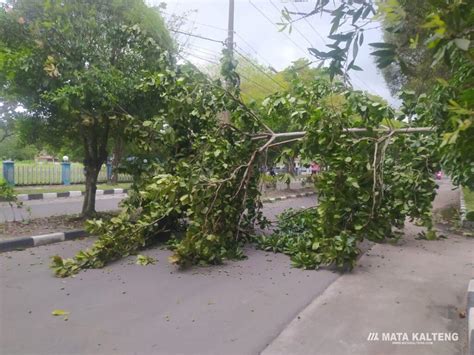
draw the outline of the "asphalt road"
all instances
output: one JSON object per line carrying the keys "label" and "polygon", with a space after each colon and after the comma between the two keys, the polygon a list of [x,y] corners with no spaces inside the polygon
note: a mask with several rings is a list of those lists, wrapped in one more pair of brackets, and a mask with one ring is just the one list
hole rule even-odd
{"label": "asphalt road", "polygon": [[[307,304],[323,292],[340,275],[329,270],[307,271],[291,268],[289,259],[286,255],[267,253],[249,248],[246,252],[247,259],[212,267],[196,267],[181,272],[167,262],[170,252],[161,248],[149,249],[142,253],[159,259],[156,265],[140,266],[135,264],[135,257],[126,258],[100,270],[88,270],[73,278],[61,279],[54,277],[48,267],[50,256],[57,254],[68,257],[91,243],[91,239],[48,245],[26,250],[0,254],[0,354],[216,354],[259,354]],[[316,203],[313,197],[281,201],[266,205],[264,210],[269,219],[289,207],[308,207]],[[51,311],[60,309],[70,312],[68,321],[52,316]]]}
{"label": "asphalt road", "polygon": [[[24,201],[22,208],[10,207],[8,203],[0,203],[0,223],[14,220],[18,221],[36,218],[41,218],[58,215],[77,214],[82,211],[83,197],[75,197],[48,199]],[[102,195],[96,197],[96,211],[105,211],[116,210],[120,201],[128,195],[125,194],[116,194],[112,195]],[[300,181],[292,181],[291,186],[292,189],[299,189],[302,187]],[[278,185],[279,189],[284,189],[286,185],[279,182]]]}
{"label": "asphalt road", "polygon": [[[64,198],[36,200],[25,201],[22,208],[11,207],[6,203],[0,203],[0,223],[7,221],[18,221],[27,219],[48,217],[56,215],[77,214],[81,212],[83,201],[83,197],[72,197],[68,198]],[[100,211],[116,210],[120,201],[128,195],[124,194],[116,194],[110,195],[97,196],[96,201],[96,210]]]}

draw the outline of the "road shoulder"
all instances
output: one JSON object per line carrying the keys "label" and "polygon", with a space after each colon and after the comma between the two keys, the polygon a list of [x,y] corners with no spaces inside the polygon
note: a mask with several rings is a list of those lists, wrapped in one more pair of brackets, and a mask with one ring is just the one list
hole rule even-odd
{"label": "road shoulder", "polygon": [[[316,353],[321,355],[330,354],[464,354],[467,350],[467,320],[465,314],[467,285],[474,274],[474,239],[451,233],[444,233],[448,238],[434,241],[418,240],[417,235],[422,229],[410,224],[405,228],[405,237],[398,245],[378,244],[363,255],[354,271],[343,275],[296,317],[261,354],[265,355],[288,354],[296,355]],[[433,341],[432,344],[414,345],[392,344],[392,340],[382,342],[382,333],[394,333],[406,333],[411,341],[414,333],[442,333],[459,335],[459,340],[447,341]],[[434,205],[438,208],[450,203],[457,192],[451,190],[449,183],[441,188],[440,196]],[[374,338],[374,333],[378,334],[378,340]]]}

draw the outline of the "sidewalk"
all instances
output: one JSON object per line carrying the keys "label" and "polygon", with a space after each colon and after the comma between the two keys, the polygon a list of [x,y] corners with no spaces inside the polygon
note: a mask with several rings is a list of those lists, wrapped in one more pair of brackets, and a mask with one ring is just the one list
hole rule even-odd
{"label": "sidewalk", "polygon": [[[406,235],[399,245],[377,244],[363,255],[354,271],[343,275],[301,312],[262,353],[263,355],[286,354],[318,355],[333,354],[343,355],[372,354],[467,354],[467,319],[460,316],[460,312],[465,311],[467,286],[474,273],[474,239],[450,233],[442,233],[449,238],[436,241],[415,240],[420,229],[410,224],[405,229]],[[382,333],[395,332],[405,333],[412,340],[412,332],[421,333],[447,333],[458,332],[459,341],[435,341],[430,345],[412,345],[394,344],[390,341],[382,341]],[[458,199],[458,190],[452,191],[450,182],[443,181],[435,203],[435,209],[451,205]],[[378,333],[379,340],[375,340],[373,333]],[[370,333],[373,340],[367,340]]]}

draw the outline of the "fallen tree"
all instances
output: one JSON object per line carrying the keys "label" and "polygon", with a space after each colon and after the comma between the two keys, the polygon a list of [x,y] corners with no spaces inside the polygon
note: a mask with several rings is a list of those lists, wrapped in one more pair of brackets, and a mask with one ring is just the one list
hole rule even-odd
{"label": "fallen tree", "polygon": [[[252,236],[255,225],[264,227],[269,223],[262,217],[258,186],[260,166],[264,163],[267,150],[280,144],[286,144],[303,156],[320,161],[326,168],[316,181],[319,197],[319,205],[312,215],[302,240],[298,234],[291,237],[298,242],[291,253],[295,265],[310,268],[331,264],[352,267],[358,253],[357,242],[366,238],[379,241],[393,236],[392,226],[401,227],[406,217],[419,218],[429,229],[428,235],[432,238],[430,211],[435,186],[432,176],[435,166],[432,156],[434,139],[420,136],[429,128],[403,128],[397,130],[383,125],[394,116],[391,110],[373,102],[366,95],[327,83],[330,96],[321,94],[319,83],[309,88],[297,99],[288,97],[271,108],[286,114],[287,105],[308,117],[305,132],[276,133],[263,123],[265,112],[255,113],[241,102],[237,93],[224,89],[220,83],[209,81],[188,66],[154,75],[143,81],[142,88],[147,95],[158,95],[163,102],[163,110],[150,121],[138,122],[128,115],[130,135],[144,151],[161,151],[161,163],[150,164],[140,175],[129,198],[123,203],[122,212],[108,222],[93,220],[88,222],[89,232],[100,237],[89,250],[79,252],[73,259],[53,258],[53,268],[57,276],[68,276],[86,268],[99,268],[111,261],[133,254],[152,243],[164,232],[175,231],[180,225],[185,236],[170,243],[173,251],[170,261],[180,266],[212,264],[243,257],[242,246]],[[262,247],[272,243],[275,236],[259,240]],[[223,111],[231,112],[230,122],[222,122]],[[274,97],[266,102],[267,107],[278,98]],[[334,106],[333,98],[339,99],[339,106]],[[411,137],[397,133],[414,133]]]}

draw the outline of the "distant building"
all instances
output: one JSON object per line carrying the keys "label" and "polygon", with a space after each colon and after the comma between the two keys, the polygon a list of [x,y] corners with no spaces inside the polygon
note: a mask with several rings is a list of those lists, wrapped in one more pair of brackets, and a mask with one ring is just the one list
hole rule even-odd
{"label": "distant building", "polygon": [[41,153],[35,159],[35,161],[39,163],[46,162],[53,162],[53,163],[58,160],[53,156],[47,154]]}

